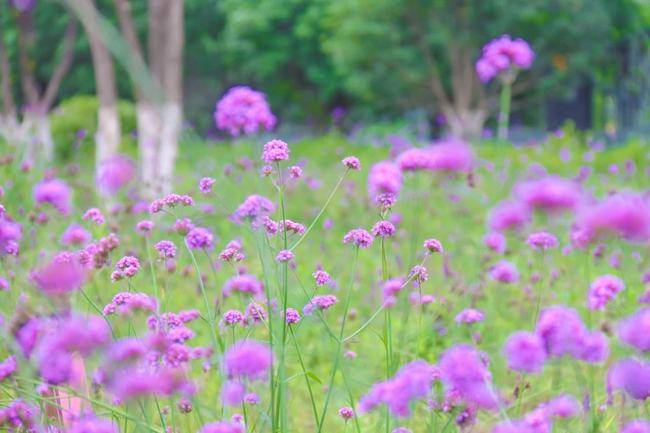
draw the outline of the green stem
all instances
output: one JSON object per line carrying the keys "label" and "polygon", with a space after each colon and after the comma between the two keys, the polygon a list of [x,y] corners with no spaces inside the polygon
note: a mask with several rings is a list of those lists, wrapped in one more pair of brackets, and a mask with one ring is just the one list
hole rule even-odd
{"label": "green stem", "polygon": [[343,337],[347,317],[353,289],[358,261],[359,247],[355,247],[355,252],[351,276],[351,279],[346,297],[339,335],[339,339],[337,343],[337,348],[335,352],[334,364],[330,378],[327,392],[323,409],[321,413],[320,422],[318,428],[318,433],[321,433],[323,427],[333,388],[334,380],[339,366],[341,354]]}
{"label": "green stem", "polygon": [[511,91],[511,78],[506,78],[502,81],[502,85],[500,95],[500,111],[498,117],[498,138],[501,140],[508,140],[509,118],[510,113]]}
{"label": "green stem", "polygon": [[292,251],[301,243],[310,232],[315,225],[319,220],[333,198],[335,194],[340,187],[349,170],[347,168],[331,192],[322,208],[308,227],[303,234],[295,243],[289,250]]}
{"label": "green stem", "polygon": [[294,343],[301,368],[304,375],[310,398],[314,419],[319,427],[319,418],[313,393],[311,385],[307,371],[305,367],[301,353],[292,327],[290,326],[289,328],[292,339]]}

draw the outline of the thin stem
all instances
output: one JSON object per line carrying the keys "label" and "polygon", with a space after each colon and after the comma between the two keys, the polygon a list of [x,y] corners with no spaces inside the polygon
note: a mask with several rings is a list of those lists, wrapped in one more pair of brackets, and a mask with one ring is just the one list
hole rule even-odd
{"label": "thin stem", "polygon": [[289,250],[292,251],[301,243],[310,232],[315,225],[319,220],[333,198],[335,194],[340,187],[345,177],[349,170],[347,167],[345,171],[331,192],[325,203],[321,209],[312,222],[301,236]]}
{"label": "thin stem", "polygon": [[341,354],[343,337],[349,307],[355,279],[359,252],[359,247],[355,247],[355,252],[350,282],[346,298],[340,330],[339,339],[335,353],[334,363],[325,400],[324,407],[322,411],[318,431],[318,433],[321,433],[323,426],[333,388],[334,380],[339,366]]}
{"label": "thin stem", "polygon": [[301,368],[304,375],[310,398],[314,418],[318,426],[320,425],[318,413],[311,385],[307,371],[305,367],[301,353],[292,327],[290,326],[289,328],[291,336],[295,346]]}

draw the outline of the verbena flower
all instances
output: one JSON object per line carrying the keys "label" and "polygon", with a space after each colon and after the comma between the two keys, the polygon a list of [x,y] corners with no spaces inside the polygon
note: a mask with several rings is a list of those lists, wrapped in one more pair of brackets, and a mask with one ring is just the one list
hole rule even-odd
{"label": "verbena flower", "polygon": [[72,191],[68,184],[62,180],[58,179],[49,179],[42,181],[35,186],[33,190],[33,195],[34,201],[38,204],[48,204],[55,208],[60,213],[67,216],[71,210]]}
{"label": "verbena flower", "polygon": [[617,334],[621,341],[629,345],[642,352],[646,352],[650,351],[650,308],[645,307],[638,310],[633,314],[621,320],[618,325]]}
{"label": "verbena flower", "polygon": [[508,363],[508,367],[511,369],[528,373],[536,373],[540,372],[547,358],[546,348],[544,346],[544,341],[536,334],[520,331],[509,336],[505,343],[503,351]]}
{"label": "verbena flower", "polygon": [[587,306],[593,310],[604,310],[606,305],[615,298],[618,293],[625,289],[625,284],[620,278],[608,274],[596,278],[591,284],[589,288]]}
{"label": "verbena flower", "polygon": [[217,182],[214,178],[207,177],[203,177],[199,182],[199,190],[204,194],[209,194],[212,190],[213,185]]}
{"label": "verbena flower", "polygon": [[262,158],[264,162],[269,163],[284,161],[289,159],[290,155],[290,151],[287,143],[281,140],[276,139],[268,142],[264,145],[263,149]]}
{"label": "verbena flower", "polygon": [[185,241],[187,245],[190,249],[196,249],[211,250],[214,246],[213,241],[213,237],[212,233],[209,229],[200,227],[195,227],[189,231],[185,237]]}
{"label": "verbena flower", "polygon": [[219,129],[228,131],[231,135],[236,136],[243,134],[247,135],[256,134],[258,130],[263,129],[268,131],[272,130],[276,123],[276,118],[271,111],[265,95],[246,86],[235,86],[229,90],[218,102],[215,107],[214,118],[216,124]]}
{"label": "verbena flower", "polygon": [[273,358],[272,352],[266,344],[249,339],[236,342],[224,354],[223,364],[225,372],[229,378],[244,378],[248,380],[255,380],[266,379],[269,373]]}
{"label": "verbena flower", "polygon": [[343,243],[348,244],[353,244],[361,248],[367,248],[371,246],[373,242],[373,237],[365,230],[361,228],[357,228],[349,231],[343,238]]}

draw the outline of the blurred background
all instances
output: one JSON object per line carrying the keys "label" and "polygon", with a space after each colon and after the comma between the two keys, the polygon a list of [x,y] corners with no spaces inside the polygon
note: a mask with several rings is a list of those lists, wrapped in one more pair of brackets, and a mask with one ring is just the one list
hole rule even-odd
{"label": "blurred background", "polygon": [[[490,137],[496,128],[497,84],[477,85],[474,66],[485,42],[506,33],[526,40],[536,53],[534,67],[521,73],[512,90],[511,138],[515,143],[533,140],[570,122],[579,130],[589,130],[614,142],[650,132],[650,2],[643,0],[438,0],[151,0],[58,0],[0,0],[3,113],[35,111],[47,112],[58,156],[74,150],[70,144],[95,134],[99,87],[112,79],[101,76],[101,43],[111,54],[103,57],[113,71],[122,129],[126,139],[136,128],[134,104],[138,92],[146,92],[148,73],[154,75],[157,61],[170,71],[179,62],[181,90],[172,91],[181,102],[185,131],[210,140],[223,140],[227,134],[216,129],[213,114],[216,101],[233,85],[245,84],[266,93],[281,132],[290,135],[317,134],[335,127],[343,131],[400,131],[426,138],[438,137],[451,129],[449,111],[480,114],[466,135]],[[156,52],[170,45],[163,37],[174,37],[181,48],[165,60],[156,60]],[[175,24],[155,23],[166,19],[159,10],[181,3]],[[138,50],[130,51],[132,41],[119,9],[129,10]],[[151,34],[162,31],[163,39]],[[137,68],[147,62],[150,68]]]}

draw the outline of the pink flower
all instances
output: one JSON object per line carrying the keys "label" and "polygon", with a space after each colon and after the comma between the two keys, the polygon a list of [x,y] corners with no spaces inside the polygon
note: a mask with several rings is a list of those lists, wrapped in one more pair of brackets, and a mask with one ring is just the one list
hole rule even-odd
{"label": "pink flower", "polygon": [[548,176],[541,179],[522,183],[515,187],[515,192],[519,199],[529,207],[547,212],[576,209],[581,199],[582,193],[579,186],[575,183],[557,176]]}
{"label": "pink flower", "polygon": [[232,88],[220,99],[215,108],[214,119],[216,124],[219,129],[228,131],[231,135],[236,136],[242,134],[249,135],[257,133],[259,129],[272,130],[276,123],[276,118],[271,111],[265,95],[246,86],[237,86]]}
{"label": "pink flower", "polygon": [[590,286],[588,296],[588,307],[593,310],[604,310],[607,303],[614,299],[618,293],[625,289],[625,283],[618,277],[611,275],[604,275],[595,279]]}
{"label": "pink flower", "polygon": [[514,69],[529,69],[534,61],[535,55],[529,44],[522,39],[513,39],[508,35],[504,35],[491,41],[483,47],[481,57],[476,64],[476,72],[482,82],[488,82],[493,78],[501,73]]}
{"label": "pink flower", "polygon": [[98,167],[96,177],[96,182],[100,190],[107,194],[113,195],[120,191],[125,186],[135,178],[135,167],[132,160],[122,155],[116,155],[102,161]]}
{"label": "pink flower", "polygon": [[264,145],[262,159],[267,163],[279,162],[281,161],[288,160],[290,156],[290,151],[287,143],[281,140],[276,139],[268,142]]}
{"label": "pink flower", "polygon": [[347,156],[349,157],[345,157],[342,161],[342,164],[347,168],[353,170],[360,170],[361,168],[361,164],[358,158],[354,156]]}
{"label": "pink flower", "polygon": [[59,295],[79,289],[85,281],[86,272],[78,256],[71,253],[63,252],[58,254],[45,266],[31,273],[31,279],[40,290],[49,295]]}
{"label": "pink flower", "polygon": [[343,243],[348,244],[353,244],[361,248],[367,248],[371,246],[373,242],[373,237],[366,230],[359,228],[349,231],[343,238]]}
{"label": "pink flower", "polygon": [[209,194],[212,190],[212,188],[216,181],[215,179],[208,177],[203,177],[199,182],[199,187],[200,191],[204,194]]}
{"label": "pink flower", "polygon": [[34,201],[38,204],[49,204],[62,214],[67,216],[70,212],[71,208],[71,201],[72,191],[68,184],[59,179],[51,179],[49,180],[43,180],[34,187],[33,192]]}
{"label": "pink flower", "polygon": [[249,339],[236,342],[226,352],[224,356],[223,364],[225,372],[230,378],[245,378],[249,380],[255,380],[266,379],[269,373],[273,357],[272,353],[266,344]]}

